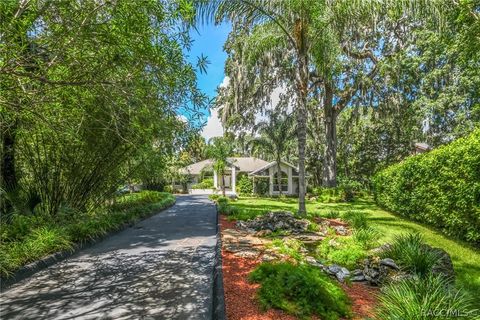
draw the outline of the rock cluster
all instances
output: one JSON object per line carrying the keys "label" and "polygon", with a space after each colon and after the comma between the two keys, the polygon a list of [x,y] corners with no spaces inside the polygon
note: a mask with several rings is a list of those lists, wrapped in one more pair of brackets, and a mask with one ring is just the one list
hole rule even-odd
{"label": "rock cluster", "polygon": [[270,212],[264,215],[259,216],[254,219],[246,221],[237,221],[236,227],[242,230],[246,230],[251,232],[265,230],[275,231],[280,230],[289,231],[292,233],[299,233],[306,232],[309,224],[308,220],[302,219],[298,219],[294,217],[293,213],[286,211],[279,211],[277,212]]}

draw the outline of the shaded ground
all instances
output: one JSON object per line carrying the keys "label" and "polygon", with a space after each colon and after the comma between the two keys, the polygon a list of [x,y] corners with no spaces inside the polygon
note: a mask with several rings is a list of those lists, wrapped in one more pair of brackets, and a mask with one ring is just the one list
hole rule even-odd
{"label": "shaded ground", "polygon": [[19,283],[2,293],[0,300],[0,319],[183,319],[210,319],[212,302],[212,275],[213,271],[216,239],[216,212],[214,206],[205,196],[198,195],[178,196],[176,205],[152,217],[89,248],[58,264],[52,266]]}

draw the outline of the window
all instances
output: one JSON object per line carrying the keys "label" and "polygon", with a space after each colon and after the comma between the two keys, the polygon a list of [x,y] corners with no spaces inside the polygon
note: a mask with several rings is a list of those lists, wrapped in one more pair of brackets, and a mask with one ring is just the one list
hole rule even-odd
{"label": "window", "polygon": [[[281,185],[280,185],[282,192],[287,192],[288,190],[288,176],[285,172],[281,171],[280,174],[281,174],[280,179],[281,177]],[[279,190],[278,179],[278,174],[279,174],[278,172],[274,174],[273,188],[273,192],[274,191],[278,192],[280,189]]]}

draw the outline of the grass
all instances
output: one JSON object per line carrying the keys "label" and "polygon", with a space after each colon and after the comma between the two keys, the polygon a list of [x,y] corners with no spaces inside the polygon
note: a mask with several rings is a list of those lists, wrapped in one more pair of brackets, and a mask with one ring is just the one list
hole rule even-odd
{"label": "grass", "polygon": [[75,212],[71,210],[64,210],[54,217],[50,216],[40,216],[14,215],[11,223],[2,223],[0,237],[0,277],[10,277],[16,270],[29,263],[40,259],[48,255],[61,251],[73,250],[75,245],[95,239],[105,235],[109,232],[120,229],[126,224],[133,223],[174,203],[176,199],[171,194],[151,191],[144,191],[137,193],[124,195],[116,199],[115,203],[90,213]]}
{"label": "grass", "polygon": [[[459,240],[449,238],[437,230],[419,223],[411,221],[388,212],[378,207],[371,198],[364,198],[347,203],[315,202],[307,201],[307,211],[310,218],[317,216],[325,217],[332,211],[336,211],[341,215],[349,211],[360,211],[366,213],[368,225],[376,229],[380,236],[378,240],[381,243],[392,242],[396,236],[407,233],[420,233],[425,241],[432,246],[442,248],[448,252],[452,259],[456,273],[457,279],[457,285],[463,289],[472,296],[476,297],[480,296],[480,253],[479,249]],[[242,198],[232,203],[232,205],[238,208],[239,212],[237,216],[232,216],[233,219],[238,219],[245,220],[269,211],[282,210],[296,211],[298,207],[296,198]],[[477,300],[478,307],[480,307],[480,302]]]}
{"label": "grass", "polygon": [[317,268],[306,265],[296,265],[288,263],[263,263],[256,268],[249,276],[251,281],[261,284],[258,294],[260,303],[265,309],[272,308],[276,308],[281,309],[302,319],[306,319],[314,314],[319,316],[323,319],[330,320],[342,318],[350,314],[348,298],[338,284]]}
{"label": "grass", "polygon": [[397,283],[382,288],[382,292],[379,297],[380,305],[376,312],[379,319],[392,320],[403,319],[410,320],[451,319],[474,319],[477,312],[472,305],[473,297],[468,296],[464,293],[458,291],[451,287],[446,279],[440,276],[429,275],[424,279],[413,279],[403,280]]}

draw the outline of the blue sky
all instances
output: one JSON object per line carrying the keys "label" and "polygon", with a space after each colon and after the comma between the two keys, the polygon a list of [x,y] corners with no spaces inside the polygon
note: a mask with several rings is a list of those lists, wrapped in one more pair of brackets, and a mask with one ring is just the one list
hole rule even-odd
{"label": "blue sky", "polygon": [[[198,87],[212,99],[215,95],[215,89],[221,84],[224,79],[224,64],[227,57],[226,53],[223,50],[223,46],[231,29],[230,24],[225,23],[217,26],[211,24],[198,26],[197,30],[191,30],[190,35],[194,41],[191,50],[186,53],[190,62],[195,66],[197,62],[197,57],[202,55],[207,56],[208,60],[210,63],[207,68],[207,73],[203,74],[197,72]],[[210,126],[215,125],[219,125],[217,124],[210,124]],[[208,113],[207,109],[204,113]]]}

